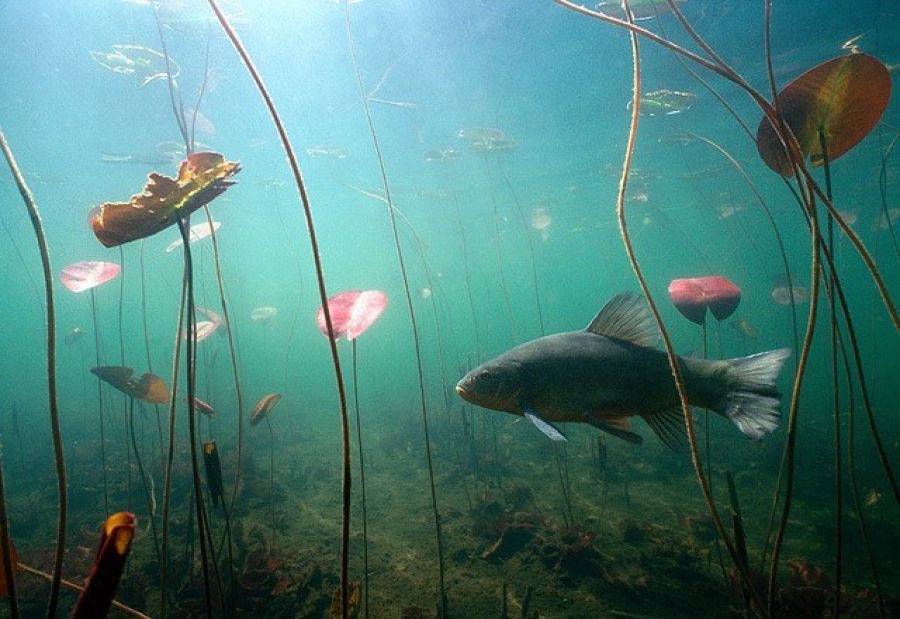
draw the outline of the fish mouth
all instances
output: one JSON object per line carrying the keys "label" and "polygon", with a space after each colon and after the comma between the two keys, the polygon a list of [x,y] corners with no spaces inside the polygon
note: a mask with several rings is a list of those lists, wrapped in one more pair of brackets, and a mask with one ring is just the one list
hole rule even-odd
{"label": "fish mouth", "polygon": [[470,395],[468,391],[464,388],[460,382],[455,386],[455,390],[458,395],[465,400],[468,401],[470,400]]}

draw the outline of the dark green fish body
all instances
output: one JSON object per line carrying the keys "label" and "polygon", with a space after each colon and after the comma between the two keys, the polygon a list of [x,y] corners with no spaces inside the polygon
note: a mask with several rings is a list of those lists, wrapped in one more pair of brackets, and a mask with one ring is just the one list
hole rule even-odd
{"label": "dark green fish body", "polygon": [[[526,415],[546,432],[538,422],[585,422],[638,443],[640,438],[628,430],[627,418],[641,415],[667,443],[676,443],[682,426],[679,399],[666,354],[650,346],[657,338],[655,326],[640,297],[633,295],[618,295],[605,307],[586,330],[550,335],[522,344],[472,370],[457,384],[457,391],[466,400],[491,409]],[[710,409],[729,417],[748,437],[759,438],[777,428],[779,396],[774,381],[789,351],[781,350],[740,359],[719,361],[678,357],[688,399],[691,405]]]}
{"label": "dark green fish body", "polygon": [[[663,412],[680,404],[666,354],[660,351],[586,331],[577,331],[552,335],[528,342],[501,355],[488,363],[492,366],[503,365],[516,370],[521,386],[516,399],[509,402],[507,412],[522,413],[522,403],[528,403],[538,410],[546,420],[560,422],[583,421],[585,412],[614,417],[651,414]],[[692,404],[709,408],[724,395],[724,387],[720,381],[708,379],[715,373],[716,362],[680,359],[688,396]]]}

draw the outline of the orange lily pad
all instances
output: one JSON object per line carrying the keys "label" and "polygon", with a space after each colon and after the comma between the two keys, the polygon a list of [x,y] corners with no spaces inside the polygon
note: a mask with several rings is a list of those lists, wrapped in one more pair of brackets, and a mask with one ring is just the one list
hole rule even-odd
{"label": "orange lily pad", "polygon": [[281,398],[281,394],[268,394],[259,401],[251,412],[250,417],[250,425],[254,426],[264,419],[278,403]]}
{"label": "orange lily pad", "polygon": [[[804,157],[810,157],[813,166],[820,167],[825,161],[819,136],[820,131],[825,135],[828,160],[834,161],[851,149],[864,138],[879,121],[890,99],[891,87],[890,75],[884,64],[870,55],[858,53],[836,58],[814,67],[786,86],[777,96],[782,117],[795,136]],[[773,170],[784,176],[792,175],[793,171],[790,158],[768,118],[764,116],[757,130],[757,148],[764,162]]]}
{"label": "orange lily pad", "polygon": [[149,403],[166,403],[169,398],[169,392],[166,384],[161,378],[149,372],[145,373],[138,378],[133,377],[134,371],[130,368],[122,366],[101,366],[92,368],[91,372],[118,390],[130,396]]}
{"label": "orange lily pad", "polygon": [[135,240],[148,237],[176,223],[179,217],[185,217],[216,198],[236,181],[230,179],[241,170],[237,162],[227,162],[221,154],[213,152],[201,152],[188,155],[186,160],[182,162],[176,179],[154,172],[149,175],[149,180],[141,194],[134,195],[129,202],[108,202],[94,208],[89,213],[92,230],[100,242],[107,247],[113,247]]}

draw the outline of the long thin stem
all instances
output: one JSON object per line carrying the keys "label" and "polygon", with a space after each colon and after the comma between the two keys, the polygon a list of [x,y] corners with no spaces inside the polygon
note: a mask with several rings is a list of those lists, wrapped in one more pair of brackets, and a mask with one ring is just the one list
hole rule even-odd
{"label": "long thin stem", "polygon": [[778,562],[791,508],[794,471],[794,454],[796,439],[800,392],[806,370],[817,318],[819,289],[821,274],[821,259],[819,246],[820,234],[818,218],[814,208],[810,212],[811,236],[811,286],[809,311],[807,325],[793,387],[787,426],[787,436],[784,454],[784,475],[785,496],[781,517],[772,548],[772,556],[768,584],[768,614],[773,617],[775,613]]}
{"label": "long thin stem", "polygon": [[197,450],[197,436],[195,406],[196,383],[195,378],[196,346],[195,315],[193,279],[193,264],[190,246],[189,223],[180,217],[177,222],[183,240],[184,258],[184,282],[187,293],[185,311],[186,321],[185,362],[188,410],[190,452],[195,504],[197,513],[197,523],[207,616],[212,616],[212,598],[207,543],[205,514]]}
{"label": "long thin stem", "polygon": [[[252,78],[268,110],[287,156],[298,191],[307,226],[309,240],[316,273],[320,301],[328,334],[334,333],[332,317],[329,307],[323,267],[311,207],[297,158],[282,121],[267,88],[240,40],[215,0],[208,0],[223,30],[231,41]],[[342,465],[343,477],[342,488],[343,508],[341,573],[342,613],[345,618],[348,612],[349,525],[351,488],[349,425],[347,401],[337,345],[333,337],[328,337],[340,404],[342,439]]]}
{"label": "long thin stem", "polygon": [[66,542],[67,496],[66,475],[62,439],[59,421],[56,370],[56,320],[53,290],[53,277],[48,247],[39,210],[31,192],[22,175],[2,130],[0,130],[0,146],[15,179],[16,184],[28,212],[40,251],[44,281],[46,301],[46,325],[47,331],[46,364],[48,387],[48,405],[56,469],[58,501],[57,542],[55,551],[54,568],[47,608],[47,617],[56,617]]}
{"label": "long thin stem", "polygon": [[9,529],[4,482],[2,445],[0,448],[0,552],[7,591],[8,606],[12,619],[17,619],[19,615],[18,600],[15,572],[15,561],[12,555],[12,546]]}
{"label": "long thin stem", "polygon": [[[707,480],[704,474],[691,413],[680,365],[677,360],[671,340],[636,257],[627,225],[625,214],[625,197],[636,137],[640,112],[641,74],[641,62],[636,32],[630,32],[633,63],[633,85],[632,112],[617,199],[617,218],[627,256],[660,331],[679,398],[686,428],[686,432],[691,452],[691,458],[697,480],[718,533],[739,571],[744,582],[749,584],[749,577],[745,569],[738,560],[736,550],[727,535],[720,516],[713,500]],[[632,18],[630,9],[625,8],[630,24]]]}
{"label": "long thin stem", "polygon": [[175,337],[172,365],[172,391],[169,403],[168,437],[162,498],[162,519],[160,581],[161,590],[160,599],[160,615],[166,618],[168,599],[168,571],[169,563],[168,548],[169,514],[173,471],[174,467],[177,396],[179,381],[178,370],[180,366],[182,339],[181,335],[185,317],[185,311],[187,288],[183,280],[182,286]]}
{"label": "long thin stem", "polygon": [[[53,582],[54,576],[30,566],[21,562],[17,562],[17,568],[24,572],[41,578],[49,582]],[[141,619],[151,619],[151,617],[140,612],[115,600],[111,600],[111,605],[121,611],[131,616]],[[84,590],[83,586],[65,579],[61,579],[60,582],[62,586],[68,589],[80,592]]]}
{"label": "long thin stem", "polygon": [[150,528],[154,543],[154,549],[157,558],[157,562],[161,564],[161,557],[158,537],[156,527],[154,508],[154,504],[147,481],[147,477],[138,448],[134,426],[134,397],[128,397],[128,421],[131,443],[134,451],[136,464],[141,478],[144,489],[148,507],[148,517],[150,520]]}
{"label": "long thin stem", "polygon": [[[101,472],[103,483],[104,506],[106,518],[110,515],[108,496],[108,490],[105,442],[105,415],[102,382],[97,379],[97,388],[98,414],[100,422],[100,438]],[[101,352],[102,347],[100,337],[94,288],[89,290],[95,346],[95,362],[98,367],[102,365]]]}
{"label": "long thin stem", "polygon": [[358,455],[360,474],[361,500],[363,532],[363,560],[364,568],[363,575],[364,597],[365,607],[364,616],[369,617],[368,548],[367,519],[367,511],[364,452],[359,401],[358,378],[358,368],[357,343],[355,338],[352,342],[352,367],[354,402],[358,447]]}
{"label": "long thin stem", "polygon": [[[440,513],[438,507],[426,401],[424,370],[422,361],[421,348],[414,307],[392,199],[384,161],[365,89],[360,72],[352,31],[349,3],[345,7],[345,21],[350,55],[368,126],[378,163],[388,209],[395,247],[403,283],[408,313],[411,321],[419,390],[419,398],[428,468],[429,480],[436,539],[439,579],[439,591],[440,599],[439,614],[443,619],[448,614],[448,603],[445,586],[443,544]],[[343,608],[346,618],[347,606],[347,591],[343,590]]]}

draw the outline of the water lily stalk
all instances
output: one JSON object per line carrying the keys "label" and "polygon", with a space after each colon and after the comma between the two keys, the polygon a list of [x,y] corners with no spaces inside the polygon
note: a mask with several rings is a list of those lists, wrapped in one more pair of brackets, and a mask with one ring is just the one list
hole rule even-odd
{"label": "water lily stalk", "polygon": [[[698,483],[717,531],[739,571],[743,582],[750,584],[749,576],[737,559],[737,551],[728,537],[712,496],[708,482],[704,474],[695,432],[680,365],[677,361],[672,342],[649,288],[635,253],[629,232],[625,215],[625,197],[639,121],[641,102],[641,61],[637,35],[633,30],[630,34],[633,66],[633,86],[632,111],[627,142],[620,179],[616,205],[617,218],[626,253],[661,335],[680,402],[693,465]],[[631,12],[626,3],[627,24],[633,25]]]}
{"label": "water lily stalk", "polygon": [[[353,37],[349,2],[345,7],[345,22],[349,51],[373,146],[378,163],[392,230],[397,257],[403,283],[407,308],[411,324],[417,371],[420,409],[422,420],[433,516],[435,528],[439,583],[439,616],[443,619],[448,615],[448,602],[445,585],[442,529],[436,494],[433,462],[427,411],[424,370],[422,361],[420,341],[404,255],[400,241],[398,225],[385,166],[366,91],[362,80]],[[348,590],[342,586],[343,610],[346,618]]]}
{"label": "water lily stalk", "polygon": [[[318,290],[326,326],[329,333],[333,333],[333,322],[329,308],[325,279],[311,206],[297,158],[283,123],[265,84],[242,43],[215,0],[207,0],[222,28],[234,46],[263,99],[287,156],[298,192],[306,223],[317,280]],[[347,399],[337,346],[334,338],[329,337],[330,352],[339,396],[342,437],[342,507],[341,604],[343,617],[348,617],[349,580],[348,576],[349,554],[349,533],[351,486],[349,423]]]}
{"label": "water lily stalk", "polygon": [[56,322],[52,271],[48,247],[38,206],[19,169],[4,133],[0,129],[0,146],[13,175],[18,189],[28,212],[40,251],[44,280],[46,304],[47,345],[46,364],[48,387],[48,405],[57,478],[58,508],[57,537],[54,561],[54,567],[47,607],[47,617],[56,617],[66,542],[67,498],[66,473],[59,417],[56,371]]}
{"label": "water lily stalk", "polygon": [[5,579],[6,596],[8,597],[8,606],[12,619],[18,619],[19,613],[15,571],[16,561],[10,536],[5,494],[4,482],[2,445],[0,448],[0,557],[2,561],[3,572]]}
{"label": "water lily stalk", "polygon": [[[140,619],[152,619],[150,616],[115,600],[111,600],[111,606],[130,616]],[[17,568],[23,572],[35,576],[52,583],[53,575],[44,572],[21,562],[17,562]],[[69,590],[82,592],[85,587],[74,582],[65,579],[61,579],[61,585]]]}

